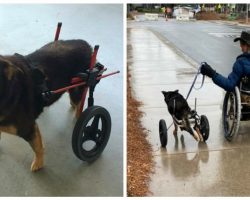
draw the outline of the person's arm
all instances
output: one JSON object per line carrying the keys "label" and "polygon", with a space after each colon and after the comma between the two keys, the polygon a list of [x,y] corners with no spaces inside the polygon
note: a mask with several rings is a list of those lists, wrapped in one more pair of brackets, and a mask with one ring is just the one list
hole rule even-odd
{"label": "person's arm", "polygon": [[227,91],[233,91],[236,85],[237,86],[239,84],[240,80],[243,75],[243,64],[241,60],[239,59],[234,63],[233,70],[228,76],[228,78],[225,77],[218,73],[215,73],[213,77],[212,78],[213,82],[220,87]]}

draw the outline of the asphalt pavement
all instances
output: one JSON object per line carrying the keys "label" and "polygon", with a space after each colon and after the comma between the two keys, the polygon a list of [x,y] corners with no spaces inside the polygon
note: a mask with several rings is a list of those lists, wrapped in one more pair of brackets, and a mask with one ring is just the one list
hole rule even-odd
{"label": "asphalt pavement", "polygon": [[123,196],[123,4],[60,4],[0,4],[0,29],[1,33],[0,40],[0,54],[3,55],[18,53],[24,55],[32,52],[49,42],[53,41],[56,28],[58,22],[62,22],[62,26],[60,39],[82,39],[87,41],[93,46],[99,43],[100,47],[97,57],[98,61],[105,65],[108,69],[107,73],[112,71],[121,70],[120,74],[104,79],[97,85],[94,95],[95,99],[95,104],[102,106],[109,111],[112,119],[112,126],[110,139],[104,151],[98,160],[93,163],[88,164],[80,160],[74,155],[71,145],[71,138],[74,126],[76,122],[69,101],[68,94],[63,95],[61,99],[43,112],[37,121],[43,138],[45,149],[45,164],[43,169],[35,173],[30,172],[30,167],[33,157],[33,152],[27,142],[20,138],[7,134],[2,134],[0,142],[0,180],[1,184],[0,191],[0,196]]}
{"label": "asphalt pavement", "polygon": [[197,21],[193,20],[189,21],[177,21],[173,19],[168,19],[168,21],[161,18],[158,19],[160,20],[152,22],[153,21],[133,22],[138,27],[143,26],[141,27],[147,28],[155,32],[156,34],[159,33],[160,37],[168,38],[168,43],[172,43],[178,49],[183,52],[189,57],[199,63],[205,61],[218,71],[224,75],[228,75],[231,70],[234,63],[237,55],[241,53],[239,45],[239,42],[235,43],[232,41],[235,37],[239,36],[242,30],[245,30],[249,27],[245,26],[237,25],[234,23],[224,23],[220,21]]}
{"label": "asphalt pavement", "polygon": [[[250,178],[249,160],[250,138],[249,130],[250,124],[246,122],[242,122],[240,126],[239,134],[232,142],[228,142],[224,137],[222,123],[222,105],[225,92],[220,88],[214,85],[210,79],[206,78],[203,88],[199,90],[193,90],[188,100],[189,106],[194,109],[195,97],[197,100],[197,113],[200,115],[206,115],[209,121],[210,127],[210,135],[206,143],[197,143],[189,133],[179,130],[177,140],[173,135],[173,125],[168,131],[168,143],[166,148],[161,148],[159,137],[159,128],[158,124],[160,119],[166,120],[167,127],[171,124],[172,120],[169,114],[161,90],[172,91],[178,89],[181,94],[186,97],[200,63],[188,55],[199,50],[195,46],[189,46],[189,50],[185,52],[177,46],[182,42],[177,37],[178,33],[172,32],[173,37],[180,42],[174,42],[161,32],[155,30],[163,29],[162,24],[167,22],[162,20],[154,22],[145,21],[139,22],[129,21],[127,30],[128,36],[128,66],[131,73],[131,79],[133,92],[136,98],[142,102],[141,110],[145,113],[142,118],[142,124],[148,131],[148,139],[153,148],[154,161],[156,162],[155,171],[151,176],[150,189],[152,193],[148,194],[150,196],[250,196],[250,186],[249,182]],[[179,22],[171,21],[172,30],[177,26],[183,26],[183,31],[192,32],[192,28],[195,23],[203,24],[200,22]],[[211,48],[215,48],[210,43],[206,43],[207,52],[212,52]],[[206,22],[201,26],[205,27],[212,27],[214,23]],[[192,38],[187,36],[186,40],[195,40],[197,35],[194,33]],[[198,87],[201,83],[201,77],[199,77],[195,87]],[[205,40],[199,40],[200,45],[205,43]],[[227,54],[227,50],[231,52],[231,50],[226,49],[223,53]],[[236,45],[233,52],[237,53]],[[223,57],[224,61],[228,57]]]}

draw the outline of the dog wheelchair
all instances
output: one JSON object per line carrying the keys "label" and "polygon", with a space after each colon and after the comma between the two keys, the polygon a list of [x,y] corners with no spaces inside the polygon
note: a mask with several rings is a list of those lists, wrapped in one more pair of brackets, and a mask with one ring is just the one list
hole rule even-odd
{"label": "dog wheelchair", "polygon": [[[55,94],[62,93],[70,89],[75,88],[81,86],[85,86],[83,90],[81,102],[80,107],[77,111],[80,117],[78,119],[75,125],[72,136],[72,148],[75,155],[80,159],[84,161],[91,162],[95,161],[101,154],[105,148],[108,142],[110,136],[111,128],[111,118],[109,112],[103,107],[94,105],[94,98],[93,96],[95,87],[99,82],[102,79],[115,74],[119,73],[121,71],[116,71],[108,74],[102,75],[107,69],[102,65],[96,62],[96,58],[99,47],[100,46],[96,45],[93,52],[90,65],[88,70],[84,73],[79,73],[76,77],[72,78],[71,83],[72,85],[52,91],[47,91],[42,93],[43,97],[48,97]],[[54,41],[58,40],[62,24],[63,23],[58,23]],[[88,106],[83,112],[83,108],[88,91],[89,89]]]}
{"label": "dog wheelchair", "polygon": [[222,116],[224,132],[224,135],[227,140],[230,141],[238,134],[240,123],[240,121],[246,121],[250,120],[250,76],[243,76],[239,85],[235,87],[234,91],[230,92],[226,92],[224,99],[223,106]]}
{"label": "dog wheelchair", "polygon": [[[200,133],[201,134],[203,138],[203,142],[204,142],[208,139],[209,135],[209,122],[206,116],[204,115],[199,116],[197,113],[196,108],[196,98],[195,101],[195,109],[191,111],[191,113],[188,120],[189,120],[190,125],[193,125],[193,129]],[[166,123],[164,119],[161,119],[159,122],[159,134],[161,145],[162,147],[166,147],[168,139],[168,130],[173,124],[174,123],[178,125],[181,129],[181,130],[185,130],[185,129],[181,127],[185,127],[184,123],[182,120],[174,119],[174,121],[167,129]]]}
{"label": "dog wheelchair", "polygon": [[[210,130],[208,118],[204,115],[199,116],[197,113],[196,108],[196,97],[195,99],[195,103],[194,110],[191,110],[190,115],[189,113],[188,119],[190,126],[193,126],[193,129],[201,135],[203,139],[203,143],[204,142],[208,139]],[[175,122],[175,125],[179,126],[181,130],[185,130],[185,122],[177,119],[173,116],[173,122],[167,129],[166,123],[164,119],[161,119],[159,122],[159,134],[161,145],[162,147],[166,147],[168,139],[168,130]],[[202,88],[205,80],[205,76],[203,76],[201,85],[199,88],[195,88],[195,83],[200,73],[201,65],[198,69],[198,71],[195,76],[193,81],[186,98],[185,100],[187,100],[189,97],[193,88],[194,88],[197,90]]]}

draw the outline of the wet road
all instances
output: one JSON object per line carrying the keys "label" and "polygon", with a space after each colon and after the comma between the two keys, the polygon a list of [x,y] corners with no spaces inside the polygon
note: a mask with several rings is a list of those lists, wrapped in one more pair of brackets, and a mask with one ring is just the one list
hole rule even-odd
{"label": "wet road", "polygon": [[[96,162],[88,164],[78,159],[74,154],[71,145],[71,138],[73,129],[76,122],[69,101],[68,94],[65,94],[60,100],[50,107],[46,109],[37,121],[39,125],[45,146],[45,165],[43,169],[35,173],[30,172],[30,167],[33,157],[33,153],[28,143],[22,139],[3,133],[0,142],[0,180],[1,184],[0,191],[0,196],[123,196],[123,77],[123,6],[116,4],[109,5],[89,4],[41,4],[24,4],[20,5],[12,4],[2,4],[0,7],[0,29],[1,33],[0,40],[0,55],[13,54],[16,52],[24,55],[34,51],[54,39],[57,22],[63,22],[60,39],[83,39],[89,42],[92,46],[97,44],[101,45],[97,57],[97,59],[108,68],[107,72],[111,72],[115,70],[120,70],[121,74],[101,80],[94,92],[95,104],[105,107],[110,113],[112,120],[112,127],[110,139],[103,153]],[[109,41],[111,37],[113,42]]]}
{"label": "wet road", "polygon": [[[159,119],[165,119],[168,127],[172,122],[171,118],[168,113],[161,90],[167,91],[178,89],[180,93],[186,96],[190,87],[197,69],[198,63],[178,49],[162,35],[148,29],[148,22],[136,22],[128,22],[128,64],[132,77],[132,85],[134,93],[137,99],[143,102],[142,110],[145,114],[143,115],[142,122],[145,128],[149,130],[148,139],[153,147],[153,153],[156,164],[155,171],[151,178],[150,188],[154,196],[250,196],[250,172],[249,165],[250,163],[249,154],[250,144],[249,123],[241,123],[239,134],[233,142],[229,143],[224,139],[221,121],[222,109],[222,103],[224,95],[224,91],[213,84],[211,80],[206,79],[204,86],[201,90],[193,90],[188,100],[190,107],[194,109],[194,99],[197,98],[197,111],[199,115],[205,114],[208,117],[210,125],[210,136],[207,143],[198,143],[186,132],[178,131],[178,137],[176,140],[172,134],[173,126],[168,130],[168,142],[166,150],[160,147],[158,128]],[[207,23],[208,27],[212,27],[214,23]],[[193,27],[195,22],[191,22],[190,29]],[[154,25],[156,30],[158,22]],[[190,49],[188,54],[193,54]],[[188,30],[188,22],[185,25]],[[200,82],[200,79],[198,80],[197,88]],[[233,51],[237,52],[236,46]],[[174,21],[172,25],[174,28]]]}
{"label": "wet road", "polygon": [[246,27],[220,23],[213,23],[206,21],[182,21],[170,20],[166,21],[161,19],[153,23],[149,21],[142,22],[136,22],[136,26],[140,27],[141,26],[146,27],[160,34],[160,37],[164,37],[168,43],[172,43],[176,47],[198,63],[206,61],[219,72],[226,75],[231,71],[232,67],[237,55],[241,53],[239,46],[239,42],[235,43],[232,41],[235,37],[240,35],[241,31],[246,29]]}

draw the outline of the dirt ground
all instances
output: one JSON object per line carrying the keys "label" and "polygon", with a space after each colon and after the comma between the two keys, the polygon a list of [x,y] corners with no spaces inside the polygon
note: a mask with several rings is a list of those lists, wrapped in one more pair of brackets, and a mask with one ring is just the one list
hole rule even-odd
{"label": "dirt ground", "polygon": [[222,16],[220,14],[213,12],[200,12],[196,14],[196,19],[199,20],[220,20]]}
{"label": "dirt ground", "polygon": [[128,71],[127,82],[127,196],[145,196],[150,193],[149,188],[150,175],[153,171],[153,166],[154,166],[151,146],[146,139],[147,135],[147,131],[143,128],[141,124],[140,119],[143,114],[138,108],[140,107],[141,103],[134,99],[131,93],[130,78],[129,72]]}
{"label": "dirt ground", "polygon": [[[228,15],[222,13],[220,14],[213,12],[200,12],[196,14],[196,19],[199,20],[222,20],[231,21],[229,20],[228,19]],[[237,22],[241,24],[250,24],[250,20],[249,18],[247,23],[245,17],[241,18],[240,17],[234,20],[230,20],[236,22]]]}

